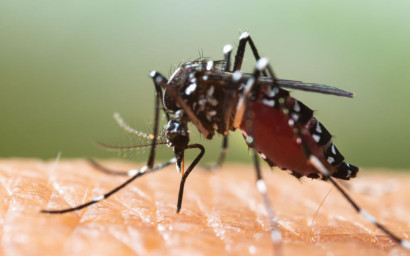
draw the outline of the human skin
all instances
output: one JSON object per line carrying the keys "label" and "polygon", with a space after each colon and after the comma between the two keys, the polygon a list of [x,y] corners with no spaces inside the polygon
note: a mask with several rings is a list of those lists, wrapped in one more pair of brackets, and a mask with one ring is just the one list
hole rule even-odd
{"label": "human skin", "polygon": [[[40,209],[60,209],[75,206],[103,194],[128,179],[124,177],[111,176],[97,171],[83,159],[42,161],[35,159],[1,159],[0,164],[0,224],[1,254],[10,255],[272,255],[273,249],[269,236],[267,219],[262,201],[255,186],[255,175],[252,165],[227,165],[213,172],[200,167],[196,168],[187,179],[182,209],[178,215],[175,211],[180,177],[173,165],[157,172],[138,179],[108,199],[79,211],[55,215],[40,213]],[[358,215],[328,182],[306,179],[299,180],[278,169],[264,168],[263,172],[268,188],[268,192],[275,209],[283,236],[284,255],[327,255],[330,251],[337,255],[405,255],[409,253],[392,242],[390,238]],[[349,192],[357,201],[380,221],[402,238],[410,237],[410,176],[404,172],[400,173],[380,169],[375,172],[361,171],[359,176],[348,183]],[[142,166],[112,159],[101,163],[114,169],[125,170]],[[319,208],[318,214],[311,225],[312,219]]]}

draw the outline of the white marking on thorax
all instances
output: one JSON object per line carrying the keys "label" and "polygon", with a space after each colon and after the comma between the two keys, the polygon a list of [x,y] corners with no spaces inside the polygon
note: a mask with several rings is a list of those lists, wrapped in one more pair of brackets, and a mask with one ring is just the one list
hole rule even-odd
{"label": "white marking on thorax", "polygon": [[211,71],[214,65],[214,62],[212,61],[208,61],[207,63],[206,70],[210,71],[210,69]]}
{"label": "white marking on thorax", "polygon": [[209,99],[208,97],[208,102],[213,106],[217,106],[218,104],[218,102],[215,98],[211,97]]}
{"label": "white marking on thorax", "polygon": [[190,95],[193,91],[194,92],[197,86],[197,84],[195,83],[190,84],[186,89],[185,92],[186,95]]}
{"label": "white marking on thorax", "polygon": [[209,110],[206,114],[206,116],[209,122],[210,121],[211,122],[212,121],[212,117],[216,115],[216,111],[214,110],[210,111]]}
{"label": "white marking on thorax", "polygon": [[207,96],[212,96],[213,95],[215,88],[214,90],[214,86],[211,86],[207,91]]}

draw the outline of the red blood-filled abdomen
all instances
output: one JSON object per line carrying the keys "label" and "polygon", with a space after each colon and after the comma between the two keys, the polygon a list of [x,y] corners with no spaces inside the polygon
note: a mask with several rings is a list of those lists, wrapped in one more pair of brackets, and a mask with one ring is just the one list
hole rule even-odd
{"label": "red blood-filled abdomen", "polygon": [[[298,144],[292,128],[289,124],[289,119],[287,115],[280,110],[264,104],[260,101],[250,101],[248,104],[249,110],[253,112],[252,125],[253,129],[254,145],[255,149],[263,156],[264,155],[273,162],[275,166],[288,169],[298,173],[302,175],[306,175],[317,172],[309,163],[300,144]],[[317,144],[311,136],[307,128],[309,123],[301,128],[306,132],[305,138],[308,145],[313,154],[321,160],[328,168],[333,169],[324,159],[324,147]],[[246,138],[249,133],[246,123],[246,119],[244,115],[240,128]]]}

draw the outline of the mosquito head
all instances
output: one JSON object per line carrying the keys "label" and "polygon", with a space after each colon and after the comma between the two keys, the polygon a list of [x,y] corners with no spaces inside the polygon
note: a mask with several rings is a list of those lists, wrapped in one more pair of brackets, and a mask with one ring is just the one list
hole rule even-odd
{"label": "mosquito head", "polygon": [[174,153],[177,160],[176,164],[178,171],[183,173],[184,167],[184,152],[188,145],[189,141],[189,133],[187,125],[187,122],[183,116],[182,110],[176,111],[176,118],[170,120],[167,125],[165,133],[167,141],[167,145],[173,148]]}

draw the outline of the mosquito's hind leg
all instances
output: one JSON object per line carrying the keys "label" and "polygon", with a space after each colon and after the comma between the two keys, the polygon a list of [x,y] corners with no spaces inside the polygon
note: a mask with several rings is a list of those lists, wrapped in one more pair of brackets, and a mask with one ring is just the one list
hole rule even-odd
{"label": "mosquito's hind leg", "polygon": [[[314,155],[309,147],[304,134],[300,126],[295,124],[295,122],[289,122],[296,137],[298,142],[300,142],[306,157],[306,160],[322,175],[324,180],[327,180],[333,184],[334,186],[343,196],[356,211],[359,214],[386,234],[392,239],[403,247],[410,250],[410,241],[405,240],[400,238],[379,222],[370,214],[365,210],[358,205],[352,197],[348,195],[344,188],[342,188],[336,180],[331,177],[331,173],[319,159],[319,158]],[[272,69],[265,58],[264,67],[268,70],[270,75],[274,78],[272,86],[277,86],[275,77]],[[286,108],[286,106],[282,103],[280,107],[283,111],[283,112],[289,116],[289,120],[295,121],[290,114],[293,112]],[[262,58],[258,63],[262,61]]]}
{"label": "mosquito's hind leg", "polygon": [[251,149],[252,147],[252,153],[255,167],[256,175],[256,184],[257,188],[263,199],[269,222],[270,225],[271,239],[275,252],[275,255],[282,255],[282,237],[278,222],[273,209],[273,206],[268,196],[266,184],[262,176],[259,163],[258,153],[255,149],[255,144],[253,127],[252,121],[253,117],[252,111],[247,108],[248,102],[250,99],[251,92],[260,88],[256,80],[265,69],[267,64],[267,59],[260,59],[257,63],[253,76],[249,80],[247,84],[247,88],[244,92],[242,100],[243,114],[241,118],[245,118],[247,126],[247,135],[246,142]]}

